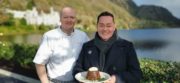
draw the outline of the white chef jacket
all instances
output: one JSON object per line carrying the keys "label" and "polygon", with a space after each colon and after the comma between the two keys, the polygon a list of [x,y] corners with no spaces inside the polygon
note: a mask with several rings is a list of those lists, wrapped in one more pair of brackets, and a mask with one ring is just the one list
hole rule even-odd
{"label": "white chef jacket", "polygon": [[68,81],[73,80],[72,71],[73,68],[75,64],[75,62],[78,57],[83,44],[85,42],[89,40],[88,36],[83,32],[79,30],[75,29],[74,28],[74,32],[70,33],[72,34],[68,36],[67,34],[62,31],[60,27],[57,28],[49,31],[44,34],[40,45],[38,50],[33,61],[33,62],[37,64],[41,64],[46,65],[47,69],[48,78],[49,77],[52,79],[57,79],[63,81]]}

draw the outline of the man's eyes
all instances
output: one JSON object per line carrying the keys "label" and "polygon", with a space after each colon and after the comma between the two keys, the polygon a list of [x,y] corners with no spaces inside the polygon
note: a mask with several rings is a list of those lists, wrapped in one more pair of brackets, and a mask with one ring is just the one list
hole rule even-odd
{"label": "man's eyes", "polygon": [[101,27],[112,27],[112,25],[98,25]]}
{"label": "man's eyes", "polygon": [[71,16],[69,17],[62,17],[65,18],[69,18],[74,19],[76,17]]}

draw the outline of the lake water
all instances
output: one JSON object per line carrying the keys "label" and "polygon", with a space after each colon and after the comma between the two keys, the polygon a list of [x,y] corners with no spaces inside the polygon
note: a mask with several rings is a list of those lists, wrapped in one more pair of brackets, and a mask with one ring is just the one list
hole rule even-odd
{"label": "lake water", "polygon": [[133,42],[135,46],[138,57],[152,58],[155,59],[169,61],[173,61],[180,62],[180,32],[180,28],[175,28],[177,29],[147,29],[129,30],[121,30],[118,32],[119,36],[123,38]]}
{"label": "lake water", "polygon": [[[133,42],[135,46],[136,51],[139,58],[149,58],[168,61],[173,61],[180,62],[180,28],[175,28],[173,29],[145,29],[127,30],[120,30],[119,29],[118,34],[120,37]],[[20,43],[35,44],[39,44],[40,40],[41,40],[42,34],[32,34],[30,35],[25,35],[7,36],[0,36],[0,42],[6,41],[16,43]],[[92,34],[88,34],[91,35],[92,37]]]}

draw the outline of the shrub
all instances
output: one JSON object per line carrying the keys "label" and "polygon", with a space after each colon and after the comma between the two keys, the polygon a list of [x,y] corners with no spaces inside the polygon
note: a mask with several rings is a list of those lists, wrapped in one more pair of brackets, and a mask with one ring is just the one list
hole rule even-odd
{"label": "shrub", "polygon": [[15,25],[15,23],[13,19],[9,19],[8,21],[4,22],[4,24],[2,25],[7,26],[11,26]]}
{"label": "shrub", "polygon": [[[143,74],[143,80],[142,78],[141,83],[180,83],[180,70],[179,72],[180,67],[180,63],[174,62],[168,62],[156,60],[148,59],[140,59],[140,64]],[[14,44],[4,43],[0,42],[0,57],[1,61],[3,59],[8,60],[14,64],[19,65],[24,68],[32,69],[36,69],[34,67],[34,63],[32,61],[34,57],[38,47],[38,45],[33,45],[21,44]]]}
{"label": "shrub", "polygon": [[174,83],[178,82],[179,83],[180,81],[179,82],[180,78],[180,70],[179,72],[180,63],[172,62],[168,62],[155,60],[149,59],[141,59],[140,61],[140,65],[143,72],[143,76],[144,74],[142,82],[146,82],[159,83]]}
{"label": "shrub", "polygon": [[24,44],[18,45],[20,44],[14,44],[14,46],[13,46],[15,51],[13,59],[13,61],[18,63],[23,67],[29,68],[34,66],[33,62],[32,61],[34,57],[37,50],[37,45],[32,45]]}
{"label": "shrub", "polygon": [[27,23],[25,19],[23,18],[19,20],[20,22],[19,26],[20,24],[23,25],[27,25]]}
{"label": "shrub", "polygon": [[10,60],[11,59],[14,57],[14,51],[12,45],[9,43],[5,43],[0,41],[0,59]]}

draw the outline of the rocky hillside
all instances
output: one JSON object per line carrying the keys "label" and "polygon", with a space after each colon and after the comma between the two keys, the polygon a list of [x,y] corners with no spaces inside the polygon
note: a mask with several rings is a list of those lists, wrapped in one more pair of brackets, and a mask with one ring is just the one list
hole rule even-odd
{"label": "rocky hillside", "polygon": [[180,26],[180,19],[178,19],[171,14],[168,9],[159,6],[149,5],[143,5],[139,7],[131,0],[109,0],[111,1],[118,5],[119,6],[124,8],[128,11],[129,11],[130,14],[136,17],[141,20],[147,20],[151,21],[162,22],[168,25],[173,27],[173,26],[175,27]]}
{"label": "rocky hillside", "polygon": [[162,7],[150,5],[146,6],[148,5],[142,5],[144,6],[140,6],[136,15],[138,15],[136,16],[142,19],[146,19],[150,20],[161,21],[165,22],[170,25],[180,25],[180,19],[178,19],[171,14],[167,9]]}
{"label": "rocky hillside", "polygon": [[119,6],[130,12],[132,14],[133,14],[137,11],[138,7],[132,0],[110,0],[110,1]]}
{"label": "rocky hillside", "polygon": [[[118,27],[127,29],[132,28],[147,27],[145,22],[143,25],[141,23],[145,21],[151,21],[153,20],[163,22],[163,25],[165,22],[165,26],[172,26],[170,25],[180,26],[178,23],[180,21],[173,17],[171,13],[165,9],[154,6],[145,6],[139,7],[131,0],[1,0],[0,9],[0,16],[1,18],[5,18],[4,10],[6,8],[8,8],[16,10],[23,10],[32,9],[32,7],[38,7],[36,8],[40,11],[39,12],[43,11],[47,13],[49,12],[49,8],[52,7],[57,11],[59,11],[62,7],[67,6],[71,6],[75,8],[77,10],[78,14],[78,24],[88,30],[95,30],[96,18],[99,13],[106,10],[111,12],[115,15],[117,24],[118,24]],[[0,18],[0,23],[1,23],[5,20],[1,19]],[[171,24],[166,24],[169,22],[171,22]],[[157,23],[155,23],[155,25],[156,26]],[[154,24],[150,24],[150,25],[154,25]],[[167,20],[170,19],[169,21]],[[176,21],[178,22],[173,22]]]}

